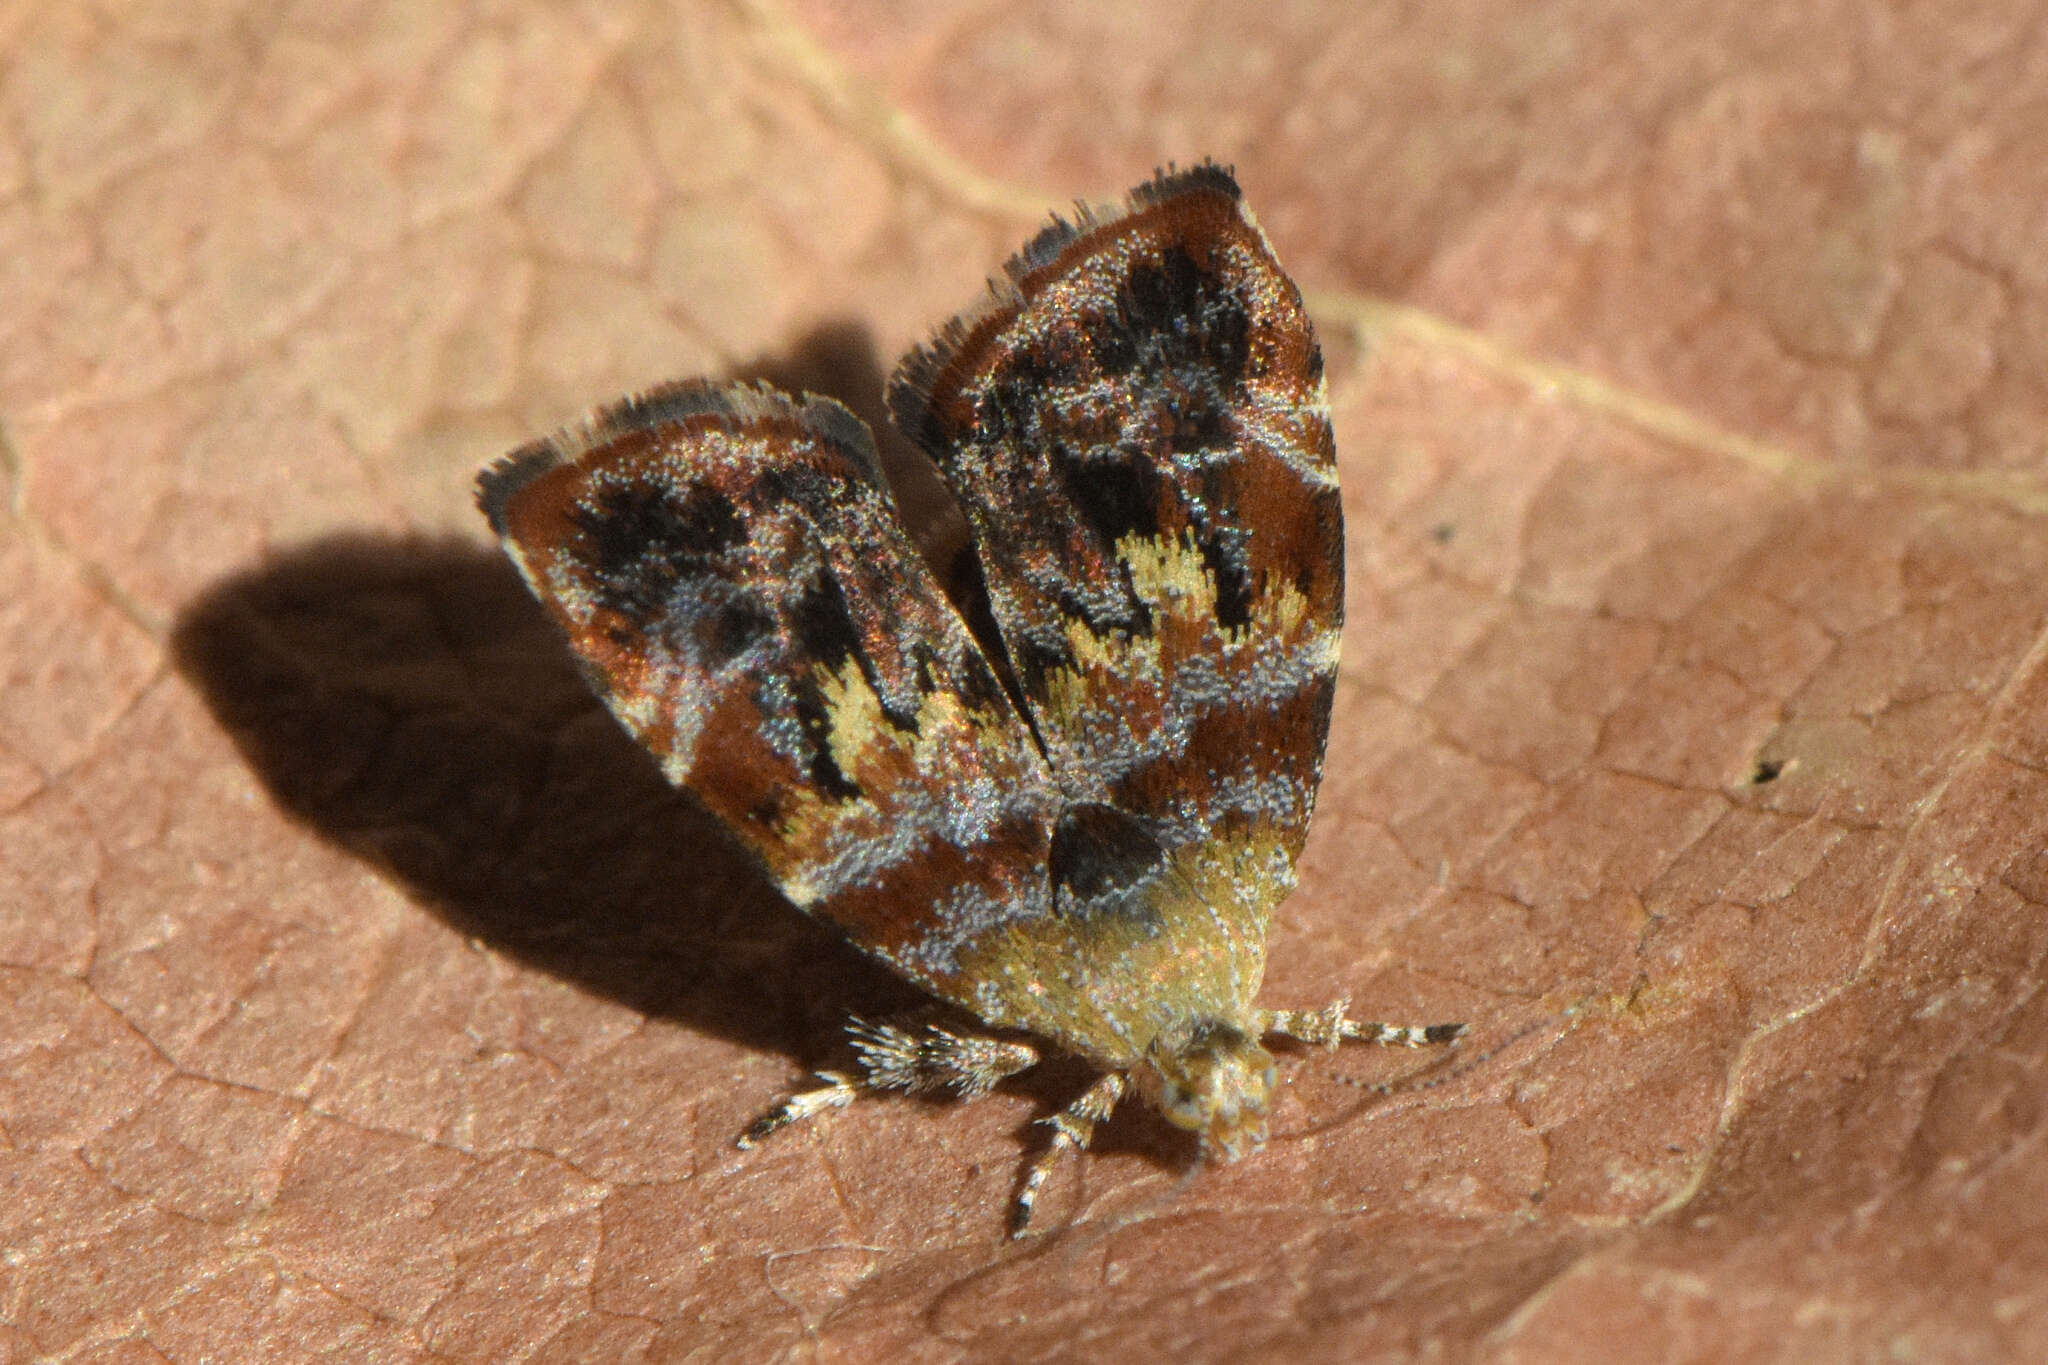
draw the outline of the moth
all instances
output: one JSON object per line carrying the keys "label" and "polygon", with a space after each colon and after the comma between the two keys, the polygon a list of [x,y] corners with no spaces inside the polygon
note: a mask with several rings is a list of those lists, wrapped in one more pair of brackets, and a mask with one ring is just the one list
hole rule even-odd
{"label": "moth", "polygon": [[1099,1067],[1099,1078],[1063,1110],[1020,1186],[1012,1232],[1023,1232],[1047,1176],[1133,1089],[1220,1161],[1262,1143],[1277,1076],[1263,1037],[1423,1046],[1455,1039],[1462,1025],[1405,1026],[1352,1020],[1343,1000],[1316,1012],[1258,1006],[1272,910],[1290,892],[1317,791],[1336,675],[1343,608],[1343,527],[1321,352],[1302,300],[1223,167],[1162,171],[1121,202],[1054,219],[1013,258],[984,300],[903,359],[887,391],[892,419],[936,464],[967,520],[997,639],[979,640],[899,524],[869,429],[836,401],[742,383],[681,382],[626,399],[514,452],[480,475],[479,505],[618,720],[755,855],[787,899],[981,1027],[853,1021],[854,1070],[828,1072],[757,1122],[741,1145],[869,1091],[949,1091],[975,1098],[1056,1048]]}

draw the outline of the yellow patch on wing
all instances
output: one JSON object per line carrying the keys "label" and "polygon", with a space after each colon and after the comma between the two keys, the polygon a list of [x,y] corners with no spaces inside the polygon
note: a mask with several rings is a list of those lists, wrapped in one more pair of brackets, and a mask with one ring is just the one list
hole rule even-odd
{"label": "yellow patch on wing", "polygon": [[901,737],[884,713],[879,700],[856,660],[848,657],[836,671],[821,666],[815,670],[828,720],[827,748],[840,771],[859,786],[877,777],[877,768],[899,756]]}
{"label": "yellow patch on wing", "polygon": [[[1115,682],[1114,693],[1129,699],[1141,679],[1154,693],[1165,684],[1164,661],[1216,653],[1226,660],[1247,650],[1255,653],[1281,651],[1312,641],[1322,647],[1321,662],[1334,663],[1338,642],[1337,631],[1318,631],[1309,599],[1291,582],[1263,582],[1249,604],[1249,618],[1241,627],[1227,627],[1218,620],[1218,587],[1214,575],[1190,533],[1171,537],[1127,536],[1116,543],[1119,559],[1128,567],[1134,591],[1154,614],[1154,630],[1142,635],[1099,636],[1079,619],[1066,621],[1067,642],[1075,665],[1050,674],[1045,681],[1046,703],[1054,716],[1083,716],[1102,702],[1101,679]],[[1214,650],[1190,650],[1186,636],[1190,630],[1215,639]]]}
{"label": "yellow patch on wing", "polygon": [[1203,557],[1188,534],[1170,538],[1128,536],[1118,541],[1116,548],[1120,561],[1127,566],[1136,594],[1152,608],[1178,617],[1214,619],[1217,607],[1217,584]]}
{"label": "yellow patch on wing", "polygon": [[[892,819],[892,793],[962,790],[972,774],[960,771],[961,755],[1000,752],[981,738],[986,731],[1007,726],[1009,718],[992,711],[975,709],[951,689],[934,689],[922,693],[913,728],[901,728],[890,718],[857,659],[848,658],[837,669],[819,667],[816,673],[828,723],[825,741],[832,761],[861,794],[847,799],[829,796],[810,786],[793,787],[780,823],[783,856],[772,869],[787,896],[802,908],[813,905],[826,890],[806,873],[818,863],[828,843],[840,842],[864,828],[878,830]],[[996,779],[1019,783],[1028,777],[1022,772],[984,774]]]}

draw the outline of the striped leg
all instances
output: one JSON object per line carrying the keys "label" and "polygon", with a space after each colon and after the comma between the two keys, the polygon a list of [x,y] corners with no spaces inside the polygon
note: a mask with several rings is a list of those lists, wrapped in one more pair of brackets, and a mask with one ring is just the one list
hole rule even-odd
{"label": "striped leg", "polygon": [[1419,1047],[1450,1042],[1465,1033],[1465,1024],[1400,1025],[1354,1020],[1347,1016],[1349,998],[1342,998],[1320,1011],[1267,1010],[1260,1013],[1261,1032],[1333,1048],[1345,1041],[1367,1041],[1389,1046]]}
{"label": "striped leg", "polygon": [[1023,1235],[1032,1217],[1039,1192],[1052,1170],[1066,1153],[1085,1150],[1090,1143],[1095,1126],[1108,1118],[1128,1086],[1124,1073],[1112,1072],[1100,1077],[1076,1100],[1060,1113],[1039,1121],[1053,1129],[1053,1137],[1046,1150],[1032,1163],[1017,1199],[1010,1236],[1014,1239]]}

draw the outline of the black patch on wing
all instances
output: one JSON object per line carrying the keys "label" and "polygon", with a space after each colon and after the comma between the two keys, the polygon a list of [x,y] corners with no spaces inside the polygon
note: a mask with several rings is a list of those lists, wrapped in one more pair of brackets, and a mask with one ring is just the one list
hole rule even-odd
{"label": "black patch on wing", "polygon": [[697,484],[678,497],[662,486],[636,483],[603,487],[592,505],[578,506],[570,516],[585,540],[600,603],[646,629],[669,612],[677,587],[689,578],[710,574],[723,557],[746,537],[746,529],[733,503],[716,489]]}
{"label": "black patch on wing", "polygon": [[1150,453],[1110,447],[1076,447],[1060,441],[1049,450],[1051,467],[1089,526],[1101,539],[1106,554],[1123,536],[1134,534],[1150,539],[1160,534],[1162,508],[1176,504],[1178,496]]}
{"label": "black patch on wing", "polygon": [[1199,541],[1199,548],[1216,588],[1216,616],[1220,625],[1228,629],[1240,629],[1249,624],[1254,591],[1247,551],[1252,532],[1242,527],[1211,528]]}
{"label": "black patch on wing", "polygon": [[1049,868],[1055,893],[1055,905],[1064,915],[1157,915],[1150,898],[1144,894],[1165,866],[1165,851],[1143,822],[1116,807],[1098,803],[1076,803],[1065,808],[1054,830],[1049,857]]}
{"label": "black patch on wing", "polygon": [[769,466],[761,470],[759,476],[759,501],[765,505],[786,502],[801,508],[816,526],[832,525],[835,501],[843,495],[843,486],[831,474],[803,463],[789,463]]}
{"label": "black patch on wing", "polygon": [[841,584],[830,572],[820,571],[804,588],[791,613],[791,625],[798,648],[809,662],[835,671],[849,656],[863,656],[861,637],[849,611]]}
{"label": "black patch on wing", "polygon": [[855,657],[872,684],[872,670],[838,581],[829,571],[820,571],[804,588],[789,616],[798,653],[813,667],[804,670],[794,686],[795,715],[810,747],[809,778],[827,795],[840,801],[861,796],[861,788],[841,771],[830,750],[831,719],[817,674],[819,668],[835,670],[849,657]]}
{"label": "black patch on wing", "polygon": [[1027,352],[1012,356],[1010,365],[994,376],[976,408],[976,423],[990,441],[1007,441],[1035,447],[1046,444],[1044,394],[1075,379],[1075,363],[1070,359]]}
{"label": "black patch on wing", "polygon": [[736,590],[732,598],[708,615],[699,636],[708,656],[723,661],[734,659],[771,634],[776,624],[772,611],[754,595],[742,595]]}
{"label": "black patch on wing", "polygon": [[806,768],[806,777],[824,796],[837,801],[851,800],[863,796],[862,789],[844,773],[831,753],[829,738],[831,732],[829,718],[815,683],[807,680],[795,689],[795,717],[806,741],[810,756]]}
{"label": "black patch on wing", "polygon": [[1137,261],[1119,292],[1117,307],[1089,328],[1089,343],[1096,363],[1106,375],[1130,380],[1139,396],[1151,400],[1166,449],[1181,454],[1230,446],[1236,438],[1232,410],[1249,363],[1251,320],[1241,299],[1226,283],[1202,267],[1184,246],[1176,244],[1164,250],[1156,261]]}
{"label": "black patch on wing", "polygon": [[[791,617],[798,648],[813,661],[835,671],[847,658],[855,659],[887,719],[901,732],[916,733],[917,697],[896,697],[875,667],[837,576],[822,569],[806,588]],[[929,686],[929,672],[919,686]]]}
{"label": "black patch on wing", "polygon": [[[856,662],[889,723],[901,732],[916,733],[916,699],[895,700],[875,668],[836,575],[821,569],[805,586],[789,617],[797,652],[809,665],[794,687],[797,720],[811,748],[810,775],[822,791],[838,800],[862,796],[861,788],[842,771],[830,751],[831,720],[818,674],[819,670],[837,671],[849,657]],[[919,686],[930,686],[929,656],[919,671]]]}
{"label": "black patch on wing", "polygon": [[1011,643],[1010,656],[1020,683],[1030,696],[1041,697],[1045,695],[1048,677],[1057,672],[1073,668],[1075,662],[1071,648],[1064,637],[1044,636],[1034,633],[1020,633]]}
{"label": "black patch on wing", "polygon": [[[1086,596],[1070,585],[1060,584],[1055,598],[1064,617],[1080,621],[1098,638],[1108,638],[1119,633],[1128,636],[1150,635],[1153,629],[1152,610],[1137,594],[1131,582],[1128,568],[1110,556],[1104,557],[1117,565],[1116,596],[1105,602],[1106,593],[1093,597]],[[1063,638],[1054,649],[1066,649]]]}

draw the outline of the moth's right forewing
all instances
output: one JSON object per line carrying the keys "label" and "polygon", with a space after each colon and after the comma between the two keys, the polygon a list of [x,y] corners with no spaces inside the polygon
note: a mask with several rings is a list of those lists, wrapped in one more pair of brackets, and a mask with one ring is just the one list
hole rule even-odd
{"label": "moth's right forewing", "polygon": [[609,706],[678,784],[690,790],[758,855],[787,897],[939,995],[972,1005],[958,974],[958,943],[1006,921],[1049,913],[1045,867],[1059,800],[1028,728],[897,520],[864,425],[830,400],[792,401],[766,388],[688,384],[634,399],[509,456],[480,480],[479,500],[533,589],[559,623]]}

